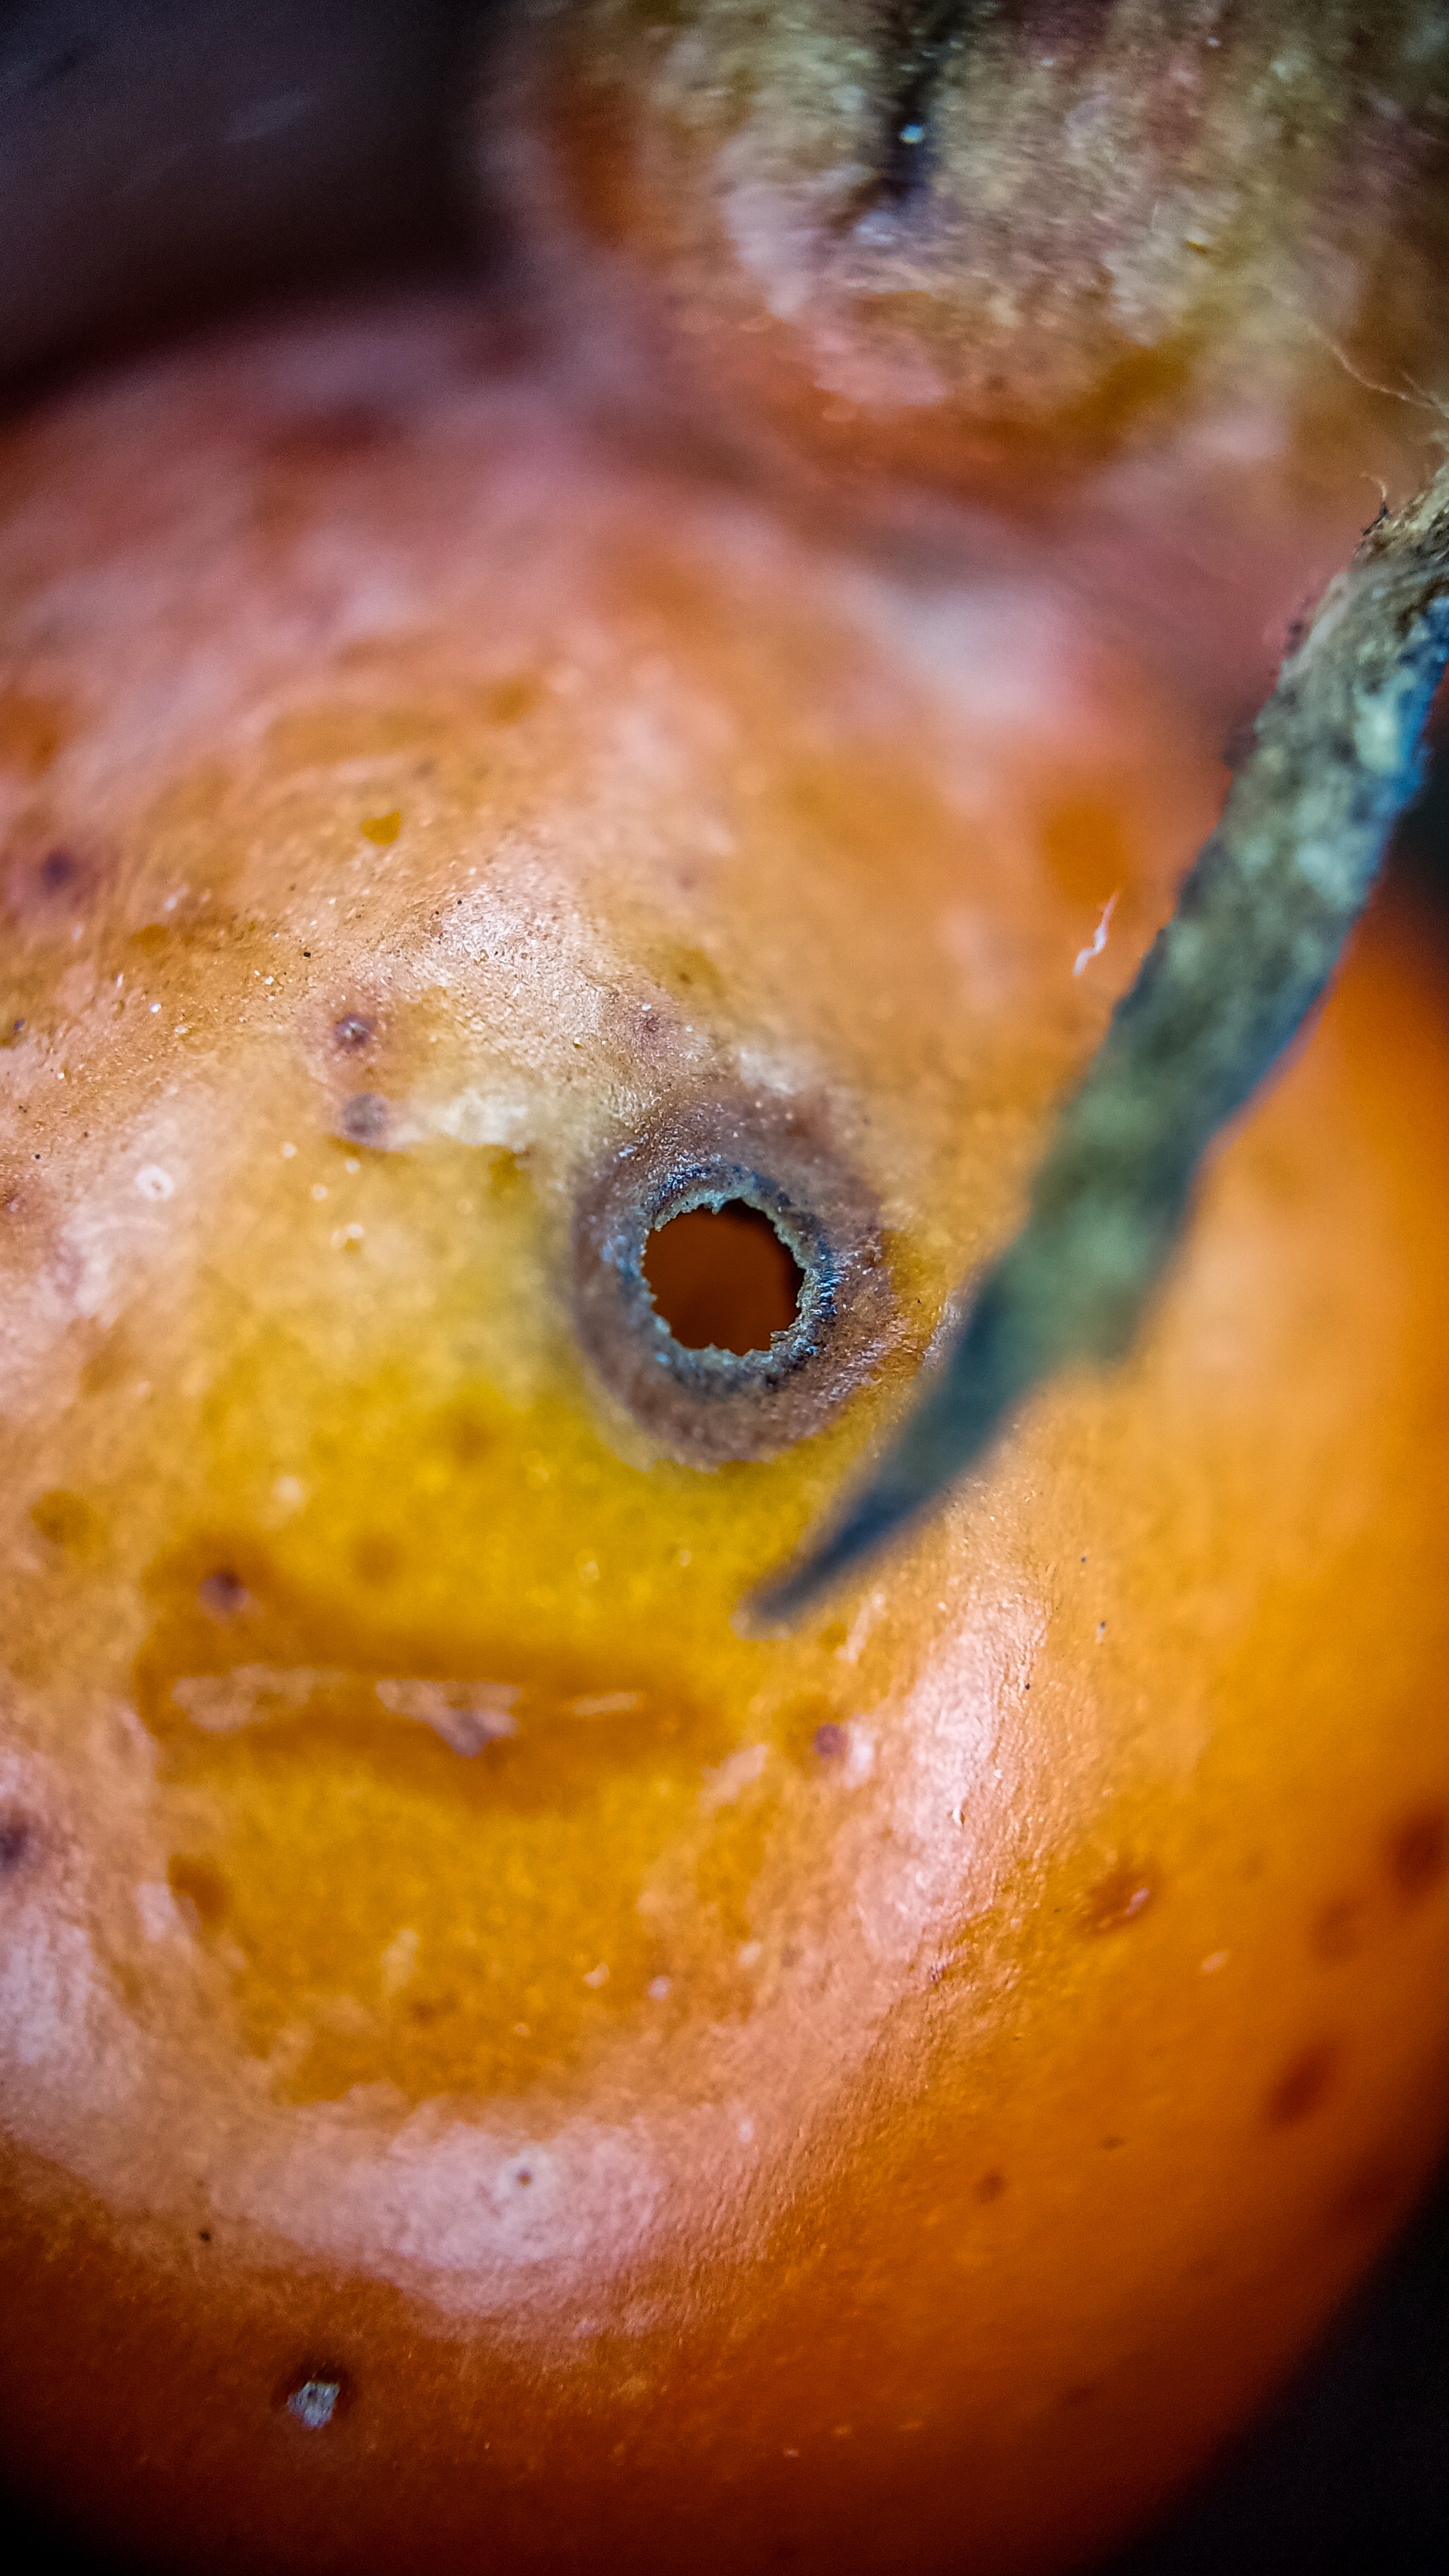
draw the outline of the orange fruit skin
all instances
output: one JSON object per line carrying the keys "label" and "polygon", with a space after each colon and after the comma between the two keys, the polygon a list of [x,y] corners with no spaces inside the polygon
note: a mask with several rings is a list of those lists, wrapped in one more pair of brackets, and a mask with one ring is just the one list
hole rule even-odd
{"label": "orange fruit skin", "polygon": [[[21,710],[8,734],[4,1095],[3,2468],[17,2485],[163,2563],[220,2569],[701,2568],[1065,2568],[1144,2516],[1254,2406],[1383,2240],[1430,2168],[1449,2116],[1449,1742],[1440,1723],[1449,1039],[1432,943],[1385,904],[1290,1066],[1223,1148],[1151,1331],[1120,1371],[1052,1386],[930,1527],[794,1637],[741,1634],[735,1605],[797,1542],[901,1399],[950,1295],[1012,1225],[1056,1095],[1085,1060],[1221,797],[1212,705],[1034,568],[883,563],[666,463],[608,450],[543,385],[480,367],[477,318],[447,304],[226,342],[118,379],[6,433],[0,567]],[[735,1121],[861,1210],[880,1322],[855,1381],[804,1435],[708,1465],[622,1403],[578,1336],[575,1210],[666,1113]],[[288,2402],[319,2381],[338,2393],[321,2426]]]}

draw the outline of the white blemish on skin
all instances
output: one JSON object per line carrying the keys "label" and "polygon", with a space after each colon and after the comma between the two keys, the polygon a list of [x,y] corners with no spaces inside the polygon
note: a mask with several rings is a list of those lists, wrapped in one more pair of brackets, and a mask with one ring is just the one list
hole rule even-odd
{"label": "white blemish on skin", "polygon": [[203,1733],[224,1734],[265,1721],[281,1712],[304,1707],[314,1695],[349,1678],[344,1674],[310,1667],[285,1668],[258,1664],[237,1666],[224,1673],[180,1677],[171,1684],[171,1700]]}
{"label": "white blemish on skin", "polygon": [[705,1770],[700,1806],[707,1812],[732,1803],[761,1777],[769,1758],[768,1744],[759,1743],[738,1749],[715,1768]]}
{"label": "white blemish on skin", "polygon": [[389,1713],[430,1726],[457,1753],[472,1758],[488,1744],[516,1733],[512,1710],[520,1695],[517,1687],[492,1683],[448,1685],[426,1680],[379,1680],[375,1693]]}
{"label": "white blemish on skin", "polygon": [[1091,941],[1077,953],[1073,968],[1073,977],[1080,977],[1090,962],[1105,950],[1110,924],[1120,897],[1119,889],[1109,897],[1102,911]]}
{"label": "white blemish on skin", "polygon": [[885,1593],[877,1589],[869,1594],[859,1610],[841,1647],[837,1650],[841,1660],[852,1663],[858,1660],[885,1605]]}
{"label": "white blemish on skin", "polygon": [[846,1726],[847,1754],[841,1777],[849,1788],[862,1786],[873,1774],[876,1761],[875,1737],[858,1721],[851,1720]]}
{"label": "white blemish on skin", "polygon": [[[531,1069],[552,1069],[560,1047],[598,1035],[624,970],[610,983],[613,960],[601,957],[599,931],[568,897],[542,851],[506,845],[495,854],[489,883],[455,904],[442,924],[439,944],[445,958],[486,974],[495,1002],[506,999],[511,1051]],[[590,835],[593,818],[579,817],[580,836]],[[566,817],[558,827],[566,837]]]}
{"label": "white blemish on skin", "polygon": [[437,1132],[464,1146],[499,1148],[516,1152],[524,1149],[530,1141],[530,1118],[526,1100],[498,1092],[471,1088],[460,1092],[433,1112],[431,1123]]}
{"label": "white blemish on skin", "polygon": [[92,1945],[78,1925],[48,1919],[37,1905],[9,1927],[0,1961],[0,2060],[6,2067],[40,2071],[64,2082],[68,2103],[73,2104],[77,2087],[93,2082],[96,2102],[104,2101],[106,2085],[112,2086],[108,2109],[120,2107],[120,2094],[129,2089],[117,2051],[104,2049],[92,2024],[93,2009],[100,2001],[101,1984]]}
{"label": "white blemish on skin", "polygon": [[597,2284],[649,2240],[661,2190],[652,2162],[629,2132],[579,2120],[547,2143],[501,2139],[481,2126],[423,2109],[401,2123],[382,2157],[347,2106],[302,2115],[270,2137],[249,2168],[237,2166],[212,2198],[222,2217],[250,2209],[297,2241],[346,2260],[363,2256],[369,2269],[412,2286],[420,2269],[436,2302],[451,2306],[446,2276],[455,2276],[457,2305],[474,2314],[507,2307],[516,2295],[518,2269],[528,2270],[534,2304],[565,2300],[585,2278]]}
{"label": "white blemish on skin", "polygon": [[159,1164],[147,1163],[138,1170],[134,1179],[134,1187],[141,1196],[154,1203],[162,1203],[174,1196],[175,1184],[173,1177]]}
{"label": "white blemish on skin", "polygon": [[135,1888],[135,1905],[144,1935],[148,1941],[156,1942],[184,1935],[185,1925],[170,1888],[163,1882],[142,1882]]}

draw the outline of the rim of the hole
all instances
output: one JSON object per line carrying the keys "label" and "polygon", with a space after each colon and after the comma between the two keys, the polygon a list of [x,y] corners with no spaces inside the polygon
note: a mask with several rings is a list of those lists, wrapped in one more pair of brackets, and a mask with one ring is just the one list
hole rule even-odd
{"label": "rim of the hole", "polygon": [[[896,1334],[894,1302],[883,1254],[878,1205],[835,1145],[824,1113],[729,1090],[663,1106],[635,1137],[614,1151],[581,1189],[574,1215],[574,1317],[585,1352],[608,1392],[661,1448],[695,1467],[771,1457],[824,1424],[843,1397],[868,1377]],[[676,1340],[654,1302],[641,1266],[648,1237],[694,1209],[717,1211],[737,1201],[767,1220],[802,1276],[794,1319],[767,1344],[740,1355],[711,1344],[692,1349]]]}
{"label": "rim of the hole", "polygon": [[[715,1188],[702,1195],[695,1191],[673,1200],[648,1223],[639,1247],[639,1276],[651,1308],[674,1348],[695,1359],[711,1352],[724,1362],[742,1363],[771,1353],[796,1333],[819,1258],[793,1238],[785,1213],[739,1187],[725,1191]],[[719,1342],[693,1343],[683,1341],[657,1296],[646,1265],[650,1245],[673,1225],[691,1216],[725,1216],[736,1210],[766,1226],[789,1261],[795,1274],[792,1310],[783,1325],[773,1328],[767,1340],[748,1344],[742,1352]]]}
{"label": "rim of the hole", "polygon": [[[783,1188],[765,1176],[726,1162],[722,1168],[677,1177],[642,1214],[631,1269],[636,1297],[641,1300],[661,1361],[678,1375],[747,1380],[775,1373],[782,1364],[794,1366],[813,1353],[820,1328],[832,1315],[837,1278],[830,1240],[819,1222],[795,1206]],[[651,1237],[679,1217],[698,1211],[717,1213],[734,1204],[749,1208],[769,1222],[801,1274],[795,1312],[789,1324],[769,1341],[740,1355],[712,1344],[693,1348],[678,1341],[654,1301],[643,1267],[644,1252]]]}

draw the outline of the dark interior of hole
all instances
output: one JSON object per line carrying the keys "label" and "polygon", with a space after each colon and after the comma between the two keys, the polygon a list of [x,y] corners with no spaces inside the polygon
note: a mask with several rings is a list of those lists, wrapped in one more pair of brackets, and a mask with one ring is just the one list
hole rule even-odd
{"label": "dark interior of hole", "polygon": [[766,1214],[742,1201],[734,1201],[717,1210],[698,1208],[670,1220],[649,1236],[641,1265],[656,1307],[677,1342],[687,1349],[718,1348],[741,1356],[768,1346],[772,1336],[793,1323],[804,1278],[800,1267]]}

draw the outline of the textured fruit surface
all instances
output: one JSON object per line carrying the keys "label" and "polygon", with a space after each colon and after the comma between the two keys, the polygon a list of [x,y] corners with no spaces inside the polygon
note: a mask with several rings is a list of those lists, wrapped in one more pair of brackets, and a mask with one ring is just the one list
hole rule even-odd
{"label": "textured fruit surface", "polygon": [[[211,2568],[579,2567],[1044,2568],[1069,2563],[1146,2509],[1259,2395],[1383,2238],[1443,2139],[1449,2006],[1449,1750],[1440,1721],[1449,1038],[1432,944],[1386,906],[1285,1077],[1224,1148],[1152,1334],[1119,1373],[1052,1388],[938,1523],[799,1636],[752,1638],[733,1619],[891,1413],[961,1279],[1012,1225],[1056,1095],[1085,1060],[1220,799],[1219,694],[1030,565],[859,551],[665,459],[611,450],[448,304],[229,341],[117,379],[6,432],[4,783],[3,2054],[6,2469],[165,2560]],[[774,1264],[735,1365],[703,1360],[662,1251],[686,1163]],[[611,1250],[634,1226],[679,1344],[616,1294]],[[757,1337],[797,1297],[823,1320],[797,1366]]]}
{"label": "textured fruit surface", "polygon": [[631,329],[644,335],[650,400],[670,383],[711,433],[853,469],[905,471],[977,500],[987,487],[1032,510],[1048,485],[1194,421],[1209,440],[1248,413],[1277,428],[1290,410],[1330,431],[1353,375],[1407,388],[1445,332],[1442,167],[1449,49],[1435,0],[1251,0],[1247,7],[1138,0],[972,7],[941,0],[809,0],[769,15],[745,0],[549,0],[518,11],[504,111],[490,88],[479,105],[480,152],[493,184],[519,210],[528,253],[603,353]]}

